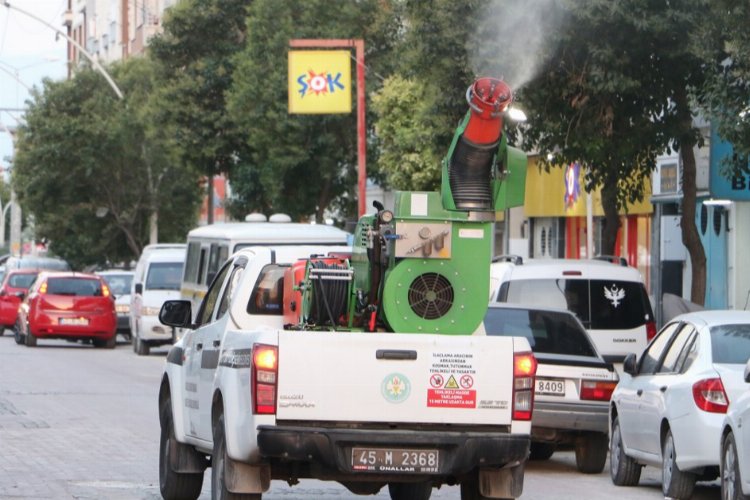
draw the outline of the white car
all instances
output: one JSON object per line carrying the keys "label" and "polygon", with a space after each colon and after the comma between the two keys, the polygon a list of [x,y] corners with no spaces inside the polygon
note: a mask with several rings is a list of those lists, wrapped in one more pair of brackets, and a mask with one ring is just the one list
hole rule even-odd
{"label": "white car", "polygon": [[579,320],[571,313],[565,310],[491,303],[483,321],[487,336],[522,336],[527,339],[538,362],[532,423],[531,460],[543,460],[549,458],[558,446],[574,446],[578,471],[586,473],[599,473],[604,469],[608,447],[608,412],[610,397],[619,379],[612,365],[601,358]]}
{"label": "white car", "polygon": [[722,499],[729,500],[745,500],[750,498],[750,425],[750,384],[750,361],[748,361],[743,374],[745,385],[741,396],[731,403],[723,424],[720,443],[721,447],[721,477]]}
{"label": "white car", "polygon": [[641,353],[656,333],[656,327],[651,305],[640,272],[635,268],[627,266],[623,259],[617,265],[609,259],[538,259],[524,260],[516,256],[503,256],[495,258],[491,266],[490,285],[490,302],[497,302],[567,309],[576,315],[588,332],[597,350],[607,362],[622,363],[626,355],[633,352]]}
{"label": "white car", "polygon": [[610,409],[610,460],[612,481],[619,486],[638,485],[642,466],[650,465],[662,468],[662,489],[665,496],[675,498],[689,498],[696,480],[713,480],[719,475],[721,437],[723,421],[729,407],[747,390],[743,378],[743,371],[750,356],[750,311],[723,310],[694,312],[678,316],[663,327],[646,349],[638,362],[634,354],[627,356],[623,366],[624,373],[613,394]]}

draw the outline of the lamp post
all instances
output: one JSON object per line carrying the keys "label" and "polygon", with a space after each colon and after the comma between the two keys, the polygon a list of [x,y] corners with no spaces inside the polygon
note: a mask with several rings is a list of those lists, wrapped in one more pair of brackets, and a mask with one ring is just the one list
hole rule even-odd
{"label": "lamp post", "polygon": [[89,60],[97,71],[104,77],[118,97],[118,98],[123,99],[123,95],[119,88],[111,77],[107,72],[91,54],[86,51],[84,47],[64,32],[56,27],[33,14],[11,4],[6,0],[4,0],[2,5],[9,9],[15,10],[39,22],[53,30],[72,44]]}

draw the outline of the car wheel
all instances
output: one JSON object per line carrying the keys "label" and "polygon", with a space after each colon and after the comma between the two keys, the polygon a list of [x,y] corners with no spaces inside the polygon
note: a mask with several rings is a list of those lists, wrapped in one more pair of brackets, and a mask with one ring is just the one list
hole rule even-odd
{"label": "car wheel", "polygon": [[610,473],[613,484],[620,486],[634,486],[638,485],[641,473],[642,466],[638,464],[630,457],[625,454],[620,431],[619,419],[615,418],[612,428],[612,434],[610,444]]}
{"label": "car wheel", "polygon": [[218,417],[214,430],[214,435],[211,482],[212,499],[219,500],[261,500],[262,494],[244,494],[233,493],[227,490],[225,479],[225,465],[228,459],[226,452],[226,447],[224,425],[224,419],[223,414]]}
{"label": "car wheel", "polygon": [[530,448],[530,460],[547,460],[553,455],[556,450],[556,445],[553,443],[536,442],[532,442]]}
{"label": "car wheel", "polygon": [[681,471],[676,462],[676,453],[673,436],[671,432],[668,428],[664,441],[662,449],[662,488],[664,496],[679,499],[685,499],[690,498],[694,488],[696,480],[696,475],[691,473]]}
{"label": "car wheel", "polygon": [[28,347],[36,347],[37,345],[37,340],[29,330],[25,336],[25,345]]}
{"label": "car wheel", "polygon": [[388,487],[391,500],[429,500],[432,492],[432,483],[429,481],[426,482],[406,483],[389,483]]}
{"label": "car wheel", "polygon": [[159,462],[159,476],[160,490],[163,498],[169,500],[196,499],[200,496],[204,477],[204,473],[182,473],[174,471],[170,466],[172,453],[179,453],[184,450],[184,446],[175,439],[170,398],[163,403],[160,413],[161,428]]}
{"label": "car wheel", "polygon": [[149,345],[147,344],[136,335],[134,342],[134,350],[138,356],[144,356],[149,355],[150,351]]}
{"label": "car wheel", "polygon": [[603,471],[606,462],[608,447],[608,442],[607,435],[602,433],[590,433],[579,437],[576,441],[575,446],[575,452],[577,468],[581,473],[597,474]]}
{"label": "car wheel", "polygon": [[21,334],[20,330],[20,326],[17,322],[14,328],[14,339],[16,343],[16,344],[21,345],[25,343],[25,340],[23,335]]}
{"label": "car wheel", "polygon": [[737,447],[732,433],[729,433],[724,439],[722,444],[721,467],[721,496],[722,500],[748,500],[750,496],[744,495],[742,491],[741,482],[741,478],[737,454]]}

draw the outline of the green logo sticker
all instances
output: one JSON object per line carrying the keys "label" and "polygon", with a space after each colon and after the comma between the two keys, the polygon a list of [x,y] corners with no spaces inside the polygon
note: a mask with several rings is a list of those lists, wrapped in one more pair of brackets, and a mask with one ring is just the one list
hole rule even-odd
{"label": "green logo sticker", "polygon": [[411,385],[409,380],[404,375],[397,373],[392,373],[386,376],[381,385],[381,393],[386,400],[392,403],[401,403],[409,397],[411,390]]}

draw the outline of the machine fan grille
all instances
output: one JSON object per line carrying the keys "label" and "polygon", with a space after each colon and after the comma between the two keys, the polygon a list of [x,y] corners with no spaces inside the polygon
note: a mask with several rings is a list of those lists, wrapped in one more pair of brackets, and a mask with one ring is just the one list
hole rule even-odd
{"label": "machine fan grille", "polygon": [[409,287],[408,294],[408,302],[413,312],[421,318],[431,320],[437,319],[448,313],[454,301],[454,293],[453,288],[449,280],[440,274],[434,273],[425,273],[415,278]]}

